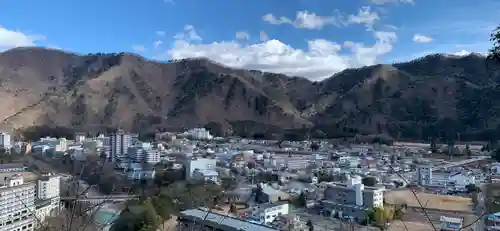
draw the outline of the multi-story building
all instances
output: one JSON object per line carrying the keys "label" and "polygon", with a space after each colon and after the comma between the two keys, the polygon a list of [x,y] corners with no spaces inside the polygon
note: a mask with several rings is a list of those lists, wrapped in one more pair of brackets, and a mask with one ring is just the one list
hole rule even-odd
{"label": "multi-story building", "polygon": [[86,137],[85,133],[75,133],[75,142],[79,143],[83,143],[86,139]]}
{"label": "multi-story building", "polygon": [[33,211],[35,211],[36,187],[36,183],[25,183],[22,175],[18,174],[12,174],[0,180],[5,181],[1,183],[4,185],[0,187],[0,231],[17,231],[26,230],[28,231],[36,229],[37,221],[34,215]]}
{"label": "multi-story building", "polygon": [[259,204],[253,207],[252,206],[251,218],[259,223],[264,224],[269,224],[273,222],[277,217],[281,216],[288,215],[289,211],[289,206],[287,202],[279,202],[275,203],[271,203]]}
{"label": "multi-story building", "polygon": [[155,178],[156,172],[154,167],[150,165],[144,165],[137,163],[132,163],[124,169],[125,173],[126,173],[128,178],[132,180],[153,179]]}
{"label": "multi-story building", "polygon": [[419,185],[431,185],[433,181],[433,167],[429,165],[422,165],[424,166],[419,166],[417,169],[417,181]]}
{"label": "multi-story building", "polygon": [[433,166],[421,166],[417,168],[416,176],[416,180],[419,185],[428,186],[435,186],[452,188],[455,190],[465,190],[467,185],[474,184],[476,183],[476,177],[472,174],[468,172],[453,172],[441,170],[434,171]]}
{"label": "multi-story building", "polygon": [[60,176],[57,176],[50,173],[49,173],[42,175],[38,182],[37,193],[37,198],[43,200],[53,200],[57,203],[59,203],[60,197]]}
{"label": "multi-story building", "polygon": [[195,172],[203,174],[209,174],[207,173],[213,174],[218,172],[214,171],[216,170],[216,160],[214,159],[202,158],[193,158],[186,161],[186,179],[189,180],[196,178],[199,174],[195,174]]}
{"label": "multi-story building", "polygon": [[110,136],[110,149],[111,159],[113,162],[121,160],[124,160],[128,158],[128,148],[132,146],[132,139],[131,135],[120,130]]}
{"label": "multi-story building", "polygon": [[105,155],[107,159],[111,159],[111,137],[103,136],[105,135],[101,134],[95,138],[94,139],[96,142],[96,147],[98,152]]}
{"label": "multi-story building", "polygon": [[440,219],[440,230],[443,231],[457,231],[462,230],[463,220],[463,218],[441,216]]}
{"label": "multi-story building", "polygon": [[24,173],[8,172],[3,172],[0,181],[0,231],[29,231],[33,230],[41,224],[48,215],[53,214],[59,208],[60,196],[60,187],[59,183],[60,177],[49,174],[42,175],[38,181],[26,182],[23,177]]}
{"label": "multi-story building", "polygon": [[0,132],[0,149],[7,152],[10,152],[11,146],[11,139],[10,134],[4,132]]}
{"label": "multi-story building", "polygon": [[160,153],[155,149],[153,149],[152,145],[149,143],[138,143],[134,146],[129,148],[129,156],[131,160],[135,162],[140,163],[156,164],[160,162]]}
{"label": "multi-story building", "polygon": [[195,128],[186,132],[188,136],[192,138],[192,139],[205,140],[212,139],[213,137],[210,133],[209,131],[204,128]]}
{"label": "multi-story building", "polygon": [[383,194],[386,188],[382,187],[369,187],[361,183],[361,177],[357,176],[348,180],[347,184],[331,184],[327,186],[324,192],[324,199],[320,202],[323,206],[324,211],[332,217],[351,218],[361,221],[367,219],[368,211],[376,207],[383,207]]}

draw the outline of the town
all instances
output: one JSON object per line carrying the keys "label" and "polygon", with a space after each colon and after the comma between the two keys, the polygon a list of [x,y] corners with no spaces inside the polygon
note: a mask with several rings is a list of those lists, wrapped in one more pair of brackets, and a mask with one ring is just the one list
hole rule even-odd
{"label": "town", "polygon": [[[500,215],[495,209],[495,186],[500,180],[500,167],[483,145],[456,144],[452,155],[443,154],[451,149],[445,145],[438,145],[438,153],[431,153],[431,144],[396,142],[391,145],[346,143],[328,140],[285,141],[255,140],[233,137],[214,137],[205,128],[195,128],[182,133],[159,133],[148,141],[142,141],[139,135],[119,130],[110,134],[102,134],[92,137],[84,133],[76,133],[73,138],[57,137],[43,137],[36,141],[13,140],[8,133],[0,132],[0,147],[3,151],[0,169],[3,181],[0,194],[2,219],[0,230],[34,230],[38,227],[47,226],[57,227],[57,218],[79,207],[81,217],[92,215],[92,226],[97,230],[126,230],[117,228],[125,211],[133,214],[133,207],[142,206],[141,201],[169,197],[171,206],[167,208],[153,202],[157,214],[163,218],[156,224],[159,230],[352,230],[482,230],[499,227]],[[199,184],[203,192],[187,196],[180,188],[182,184]]]}

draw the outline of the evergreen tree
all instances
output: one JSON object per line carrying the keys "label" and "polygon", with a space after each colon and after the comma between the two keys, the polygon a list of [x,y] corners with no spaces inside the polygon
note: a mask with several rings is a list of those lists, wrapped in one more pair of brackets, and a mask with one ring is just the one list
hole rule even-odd
{"label": "evergreen tree", "polygon": [[157,227],[159,224],[158,216],[153,205],[150,200],[147,200],[143,202],[142,207],[143,211],[140,214],[138,222],[137,221],[138,226],[136,226],[138,231],[156,231]]}
{"label": "evergreen tree", "polygon": [[472,153],[472,150],[471,152],[470,147],[468,143],[465,148],[465,154],[467,157],[471,157]]}
{"label": "evergreen tree", "polygon": [[488,59],[492,60],[498,63],[500,63],[500,26],[498,26],[491,34],[490,40],[493,44],[493,48],[491,48],[489,52]]}
{"label": "evergreen tree", "polygon": [[306,207],[307,203],[307,197],[304,192],[301,192],[297,199],[297,205],[300,207]]}
{"label": "evergreen tree", "polygon": [[377,182],[376,178],[372,177],[365,177],[362,179],[362,183],[366,186],[374,186],[378,183]]}

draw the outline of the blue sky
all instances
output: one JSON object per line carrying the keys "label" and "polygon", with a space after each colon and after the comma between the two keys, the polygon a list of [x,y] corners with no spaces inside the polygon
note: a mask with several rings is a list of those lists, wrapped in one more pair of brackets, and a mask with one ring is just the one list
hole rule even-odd
{"label": "blue sky", "polygon": [[490,31],[500,23],[495,15],[500,15],[500,2],[496,0],[256,0],[108,0],[93,0],[79,1],[57,0],[36,1],[28,0],[0,0],[0,50],[21,46],[44,46],[82,53],[109,52],[134,52],[151,59],[164,60],[168,59],[205,56],[229,66],[264,70],[308,77],[312,79],[322,79],[345,68],[407,60],[434,52],[451,53],[486,52],[490,45],[488,41]]}

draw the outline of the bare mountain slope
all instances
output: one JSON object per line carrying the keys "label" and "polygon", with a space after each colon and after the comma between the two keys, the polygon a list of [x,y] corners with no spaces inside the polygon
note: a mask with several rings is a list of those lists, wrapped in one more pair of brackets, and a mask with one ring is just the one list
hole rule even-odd
{"label": "bare mountain slope", "polygon": [[239,129],[239,134],[278,133],[284,129],[304,136],[304,128],[312,127],[315,132],[330,136],[383,133],[397,137],[421,139],[448,130],[472,137],[486,130],[496,128],[500,123],[500,75],[499,66],[494,64],[486,65],[485,58],[478,55],[459,57],[440,55],[431,55],[410,62],[387,65],[378,65],[342,71],[320,82],[312,82],[304,78],[247,70],[232,69],[205,59],[189,59],[168,63],[154,62],[130,53],[80,55],[39,48],[18,48],[0,53],[0,125],[5,128],[21,129],[36,125],[47,125],[67,127],[90,131],[108,127],[139,131],[153,131],[157,129],[179,129],[209,124],[224,130]]}
{"label": "bare mountain slope", "polygon": [[6,101],[2,103],[2,125],[6,127],[17,128],[46,124],[71,127],[96,128],[105,126],[118,127],[130,130],[138,130],[147,127],[170,127],[174,128],[200,126],[210,122],[226,123],[233,121],[251,121],[291,128],[311,124],[307,120],[300,117],[299,113],[281,88],[285,88],[291,79],[280,77],[286,86],[265,81],[264,73],[233,70],[204,59],[185,60],[174,63],[161,63],[148,61],[138,56],[130,54],[96,54],[81,56],[37,48],[24,48],[7,51],[0,55],[0,78],[2,82],[0,93]]}

